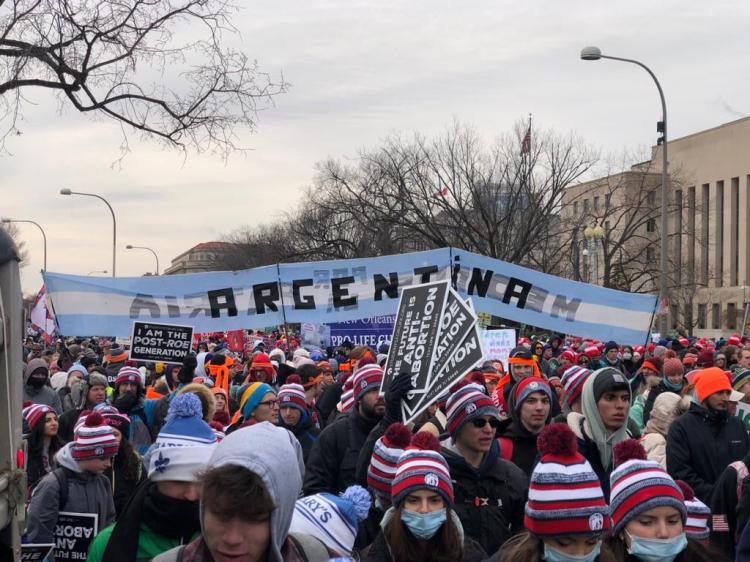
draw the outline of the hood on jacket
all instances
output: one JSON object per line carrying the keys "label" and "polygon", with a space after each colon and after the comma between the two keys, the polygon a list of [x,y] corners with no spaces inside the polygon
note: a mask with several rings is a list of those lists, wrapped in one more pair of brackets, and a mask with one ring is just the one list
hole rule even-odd
{"label": "hood on jacket", "polygon": [[[614,445],[628,438],[627,427],[627,413],[625,422],[615,433],[609,433],[602,421],[594,394],[594,386],[598,377],[605,376],[610,366],[593,372],[584,383],[582,394],[582,413],[586,422],[584,429],[589,432],[590,439],[596,444],[602,465],[606,471],[612,464],[613,449]],[[617,373],[623,377],[622,373]]]}
{"label": "hood on jacket", "polygon": [[46,372],[49,379],[49,368],[45,360],[40,358],[36,358],[29,361],[24,370],[24,384],[28,383],[29,376],[35,371],[43,368]]}
{"label": "hood on jacket", "polygon": [[670,426],[673,420],[682,413],[680,407],[682,400],[680,396],[671,392],[663,392],[656,397],[648,422],[645,428],[644,434],[657,433],[666,436]]}
{"label": "hood on jacket", "polygon": [[82,473],[84,472],[76,460],[72,456],[72,447],[75,442],[69,442],[59,450],[55,457],[58,464],[63,467],[77,473]]}
{"label": "hood on jacket", "polygon": [[194,372],[196,377],[206,377],[207,373],[205,367],[207,360],[208,352],[202,352],[197,354],[196,359],[197,364]]}
{"label": "hood on jacket", "polygon": [[246,468],[261,477],[276,507],[271,516],[271,538],[269,561],[282,562],[281,548],[287,538],[296,502],[301,492],[304,473],[302,450],[296,437],[287,430],[267,422],[263,422],[251,426],[242,428],[230,434],[218,444],[208,463],[207,469],[227,465],[236,465]]}

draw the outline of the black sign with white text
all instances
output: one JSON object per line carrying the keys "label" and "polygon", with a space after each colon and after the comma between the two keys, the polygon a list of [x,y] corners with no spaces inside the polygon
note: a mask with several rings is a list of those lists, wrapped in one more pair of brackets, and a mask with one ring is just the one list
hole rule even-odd
{"label": "black sign with white text", "polygon": [[182,363],[185,358],[191,351],[193,331],[193,327],[180,325],[161,324],[149,322],[136,322],[133,325],[130,354],[130,359],[138,361],[148,361],[172,363]]}

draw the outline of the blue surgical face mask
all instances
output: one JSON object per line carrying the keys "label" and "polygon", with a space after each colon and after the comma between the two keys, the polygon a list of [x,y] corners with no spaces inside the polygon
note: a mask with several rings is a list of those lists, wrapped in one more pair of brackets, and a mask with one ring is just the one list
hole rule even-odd
{"label": "blue surgical face mask", "polygon": [[594,562],[600,554],[601,544],[597,543],[593,550],[589,553],[584,555],[575,555],[567,554],[545,543],[544,544],[544,552],[543,559],[547,562]]}
{"label": "blue surgical face mask", "polygon": [[412,511],[402,510],[401,515],[401,521],[416,538],[427,540],[432,538],[437,532],[446,520],[446,509],[444,508],[439,510],[423,514]]}
{"label": "blue surgical face mask", "polygon": [[626,532],[630,540],[630,545],[628,552],[643,562],[671,562],[687,547],[687,539],[684,532],[670,539],[649,539],[633,536]]}

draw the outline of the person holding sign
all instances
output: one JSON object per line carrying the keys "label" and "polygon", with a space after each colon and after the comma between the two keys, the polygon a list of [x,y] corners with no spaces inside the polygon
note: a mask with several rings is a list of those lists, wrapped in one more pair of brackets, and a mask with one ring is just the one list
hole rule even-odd
{"label": "person holding sign", "polygon": [[[115,508],[109,482],[103,473],[111,464],[111,459],[118,453],[118,443],[110,426],[106,425],[102,416],[95,412],[88,415],[76,434],[76,440],[64,446],[57,455],[59,468],[45,476],[34,491],[29,507],[26,539],[32,543],[56,543],[56,552],[83,554],[83,558],[71,555],[71,559],[84,559],[89,542],[96,534],[98,529],[111,523],[115,517]],[[84,543],[67,536],[66,525],[58,525],[58,519],[65,514],[69,516],[69,521],[78,520],[83,521],[73,534],[89,540]]]}

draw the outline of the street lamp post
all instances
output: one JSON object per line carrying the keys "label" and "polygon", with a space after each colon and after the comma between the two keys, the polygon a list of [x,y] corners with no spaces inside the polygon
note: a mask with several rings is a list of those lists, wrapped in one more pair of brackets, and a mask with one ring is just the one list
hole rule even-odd
{"label": "street lamp post", "polygon": [[29,223],[34,225],[39,229],[42,234],[43,240],[43,271],[46,272],[47,268],[47,242],[46,235],[41,225],[34,221],[30,220],[15,219],[3,218],[1,222],[5,224],[16,223]]}
{"label": "street lamp post", "polygon": [[141,246],[127,245],[126,244],[126,249],[139,249],[146,250],[152,253],[156,261],[156,274],[158,277],[159,273],[159,261],[158,256],[154,250],[148,247]]}
{"label": "street lamp post", "polygon": [[89,196],[97,198],[104,202],[110,210],[113,221],[113,243],[112,266],[112,276],[115,277],[116,273],[116,218],[113,209],[107,200],[101,196],[96,194],[72,191],[68,188],[64,188],[60,190],[60,195],[76,195]]}
{"label": "street lamp post", "polygon": [[[657,132],[662,133],[662,137],[656,143],[662,145],[662,174],[661,197],[661,218],[660,263],[659,297],[660,305],[667,302],[668,295],[667,264],[667,204],[668,182],[667,130],[667,113],[665,97],[661,86],[655,74],[644,64],[635,60],[611,56],[602,54],[598,47],[589,46],[581,50],[580,57],[584,60],[590,60],[609,59],[634,64],[644,69],[652,78],[657,88],[660,97],[662,108],[662,121],[657,123]],[[668,327],[668,314],[664,314],[661,319],[660,333],[666,334]]]}

